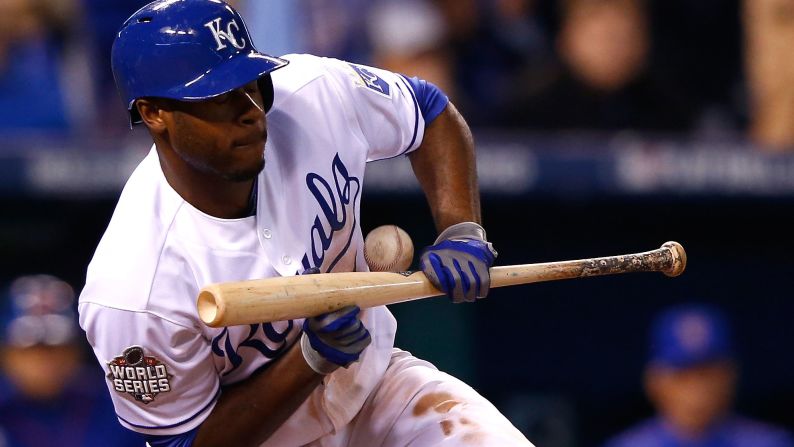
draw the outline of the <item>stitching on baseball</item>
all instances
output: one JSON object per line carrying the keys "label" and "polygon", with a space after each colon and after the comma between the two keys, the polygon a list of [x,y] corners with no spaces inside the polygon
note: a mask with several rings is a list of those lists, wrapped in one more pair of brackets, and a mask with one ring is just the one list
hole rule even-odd
{"label": "stitching on baseball", "polygon": [[402,246],[402,240],[398,227],[394,226],[393,229],[395,233],[397,242],[398,242],[397,252],[394,258],[395,262],[392,268],[396,267],[396,265],[402,258],[403,251]]}

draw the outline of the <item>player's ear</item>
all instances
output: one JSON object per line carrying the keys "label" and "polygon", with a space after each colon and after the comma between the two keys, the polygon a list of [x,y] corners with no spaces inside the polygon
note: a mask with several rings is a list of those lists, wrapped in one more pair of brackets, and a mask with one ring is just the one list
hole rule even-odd
{"label": "player's ear", "polygon": [[155,133],[163,133],[166,129],[166,124],[164,118],[164,113],[167,113],[167,110],[161,102],[154,99],[146,98],[142,98],[135,101],[135,106],[142,120],[151,131]]}

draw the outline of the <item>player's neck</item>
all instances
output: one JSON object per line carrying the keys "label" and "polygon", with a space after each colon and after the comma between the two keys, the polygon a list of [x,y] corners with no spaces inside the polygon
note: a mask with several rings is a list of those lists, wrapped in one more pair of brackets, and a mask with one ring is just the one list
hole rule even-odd
{"label": "player's neck", "polygon": [[211,216],[224,219],[233,219],[251,216],[251,194],[255,183],[254,179],[242,181],[233,181],[220,178],[216,176],[196,171],[178,163],[169,163],[168,158],[158,151],[161,166],[166,179],[169,184],[183,199],[202,212]]}

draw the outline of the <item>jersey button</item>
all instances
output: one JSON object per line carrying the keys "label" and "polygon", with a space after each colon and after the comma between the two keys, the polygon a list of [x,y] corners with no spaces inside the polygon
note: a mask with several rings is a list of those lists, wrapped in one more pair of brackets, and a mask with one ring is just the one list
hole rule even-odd
{"label": "jersey button", "polygon": [[267,239],[270,239],[272,236],[272,231],[269,229],[266,228],[262,230],[263,237]]}
{"label": "jersey button", "polygon": [[292,260],[289,256],[285,255],[282,258],[282,262],[287,265],[291,264]]}

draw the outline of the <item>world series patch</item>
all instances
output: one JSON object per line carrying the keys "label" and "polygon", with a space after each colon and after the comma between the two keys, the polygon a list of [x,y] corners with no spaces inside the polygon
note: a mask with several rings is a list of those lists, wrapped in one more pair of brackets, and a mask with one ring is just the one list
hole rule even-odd
{"label": "world series patch", "polygon": [[170,380],[172,375],[168,373],[167,366],[154,357],[145,355],[143,347],[133,346],[124,350],[122,354],[108,363],[109,371],[107,377],[113,384],[115,391],[130,394],[137,401],[147,404],[153,401],[160,392],[167,392],[171,390]]}

